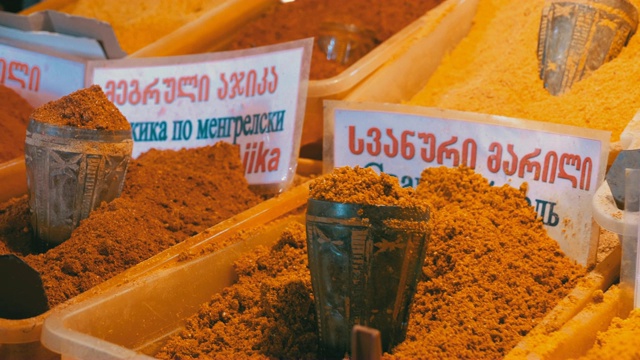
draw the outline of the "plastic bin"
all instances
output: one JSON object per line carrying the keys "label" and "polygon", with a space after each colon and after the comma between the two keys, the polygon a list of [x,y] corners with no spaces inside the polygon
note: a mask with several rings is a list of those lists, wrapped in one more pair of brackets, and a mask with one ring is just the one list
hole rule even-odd
{"label": "plastic bin", "polygon": [[[306,204],[308,196],[308,185],[304,184],[276,198],[270,200],[211,229],[210,235],[191,239],[162,253],[152,261],[143,262],[134,274],[126,274],[105,284],[109,288],[101,294],[64,309],[59,309],[50,315],[43,329],[42,340],[46,346],[61,354],[63,359],[116,359],[145,358],[144,353],[153,352],[160,341],[178,329],[183,319],[196,312],[201,304],[209,300],[211,295],[234,283],[236,279],[232,266],[235,260],[258,245],[272,245],[277,241],[279,234],[290,221],[304,222],[304,212],[296,211]],[[180,261],[181,254],[197,254],[211,242],[238,235],[242,232],[269,223],[275,224],[246,239],[222,250],[187,261]],[[285,214],[294,214],[286,221],[272,221]],[[67,319],[70,314],[74,320]]]}
{"label": "plastic bin", "polygon": [[[269,224],[261,219],[246,224],[260,230],[242,242],[215,253],[183,263],[170,261],[162,265],[162,270],[150,273],[122,284],[86,301],[56,311],[45,320],[42,336],[43,345],[55,352],[61,353],[63,359],[147,359],[159,348],[167,337],[179,330],[186,319],[197,312],[200,304],[207,302],[215,294],[234,282],[235,277],[232,267],[233,261],[259,244],[268,245],[275,243],[278,233],[291,221],[303,223],[305,217],[301,214]],[[578,286],[545,317],[539,326],[551,326],[560,327],[586,306],[596,291],[606,289],[616,279],[619,266],[619,251],[616,256],[614,252],[594,270],[587,275],[587,279]],[[291,202],[288,209],[281,205],[281,211],[294,210],[297,205],[306,201],[307,195],[303,190],[293,196],[300,196],[300,202]],[[226,230],[225,236],[232,236],[242,230],[232,226]]]}
{"label": "plastic bin", "polygon": [[2,184],[2,190],[0,190],[0,202],[3,202],[17,196],[27,193],[26,170],[24,158],[20,157],[4,163],[0,163],[0,177]]}
{"label": "plastic bin", "polygon": [[[434,9],[421,20],[425,20],[422,30],[408,37],[406,41],[408,45],[404,51],[391,57],[383,64],[378,66],[376,70],[339,99],[347,101],[369,101],[393,103],[404,103],[410,101],[427,83],[432,74],[436,71],[442,60],[457,44],[467,36],[476,15],[478,0],[462,0],[458,1],[447,1],[441,4],[438,9]],[[610,151],[608,162],[609,166],[621,150],[627,148],[632,136],[640,133],[640,111],[630,122],[628,127],[620,136],[620,141],[610,143]],[[430,27],[436,23],[438,27]]]}
{"label": "plastic bin", "polygon": [[[303,152],[303,156],[317,159],[321,158],[321,147],[323,128],[323,99],[343,99],[368,77],[382,67],[387,75],[381,76],[395,78],[392,86],[358,93],[358,100],[370,100],[393,101],[407,98],[395,96],[396,92],[412,94],[419,90],[442,57],[468,33],[478,0],[446,0],[385,41],[337,76],[320,80],[310,80],[309,85],[301,147],[311,149]],[[128,56],[133,57],[152,57],[201,53],[218,49],[224,38],[278,0],[225,0],[198,19]],[[75,0],[46,0],[22,12],[26,14],[46,9],[57,10],[61,9]],[[394,63],[397,58],[402,64],[393,66],[387,69],[386,65]]]}
{"label": "plastic bin", "polygon": [[[301,193],[306,193],[306,188],[302,186],[284,193],[280,196],[266,201],[211,228],[170,248],[110,279],[97,286],[42,314],[31,318],[18,320],[0,319],[0,359],[56,359],[60,356],[47,350],[39,343],[43,324],[46,318],[53,312],[73,304],[79,303],[95,297],[110,289],[121,285],[136,276],[150,271],[169,259],[175,258],[189,249],[197,247],[201,244],[217,240],[227,235],[227,228],[241,229],[247,226],[246,224],[255,221],[267,221],[280,215],[287,211],[304,203]],[[314,171],[320,167],[314,162],[307,161],[305,167],[310,171]],[[17,171],[19,177],[24,178],[24,164],[21,173]],[[3,197],[7,197],[8,193],[4,192],[4,186],[0,192]],[[7,179],[1,178],[0,183],[4,184]]]}
{"label": "plastic bin", "polygon": [[[621,302],[621,293],[618,287],[610,287],[619,277],[621,253],[619,246],[588,275],[588,285],[583,287],[577,287],[537,325],[507,355],[504,359],[567,359],[581,356],[593,345],[597,332],[605,330],[613,317],[628,314],[630,309],[625,309]],[[604,301],[595,303],[594,298],[598,298],[598,290],[606,291]]]}

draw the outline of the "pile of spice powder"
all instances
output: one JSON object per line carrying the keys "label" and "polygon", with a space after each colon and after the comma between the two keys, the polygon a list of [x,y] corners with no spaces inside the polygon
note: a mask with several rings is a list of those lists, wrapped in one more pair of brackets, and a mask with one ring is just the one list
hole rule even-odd
{"label": "pile of spice powder", "polygon": [[64,7],[61,11],[74,15],[97,19],[109,23],[113,29],[121,47],[126,53],[130,54],[150,44],[186,24],[198,18],[221,1],[215,0],[183,0],[179,1],[167,0],[78,0]]}
{"label": "pile of spice powder", "polygon": [[583,356],[579,358],[580,360],[623,359],[638,359],[640,356],[640,309],[636,308],[629,315],[625,320],[618,317],[614,318],[606,331],[598,333],[594,346]]}
{"label": "pile of spice powder", "polygon": [[87,129],[115,131],[116,130],[127,130],[131,129],[130,123],[113,103],[109,101],[99,85],[94,85],[79,90],[43,105],[34,110],[30,118],[36,121],[61,126],[66,126]]}
{"label": "pile of spice powder", "polygon": [[187,319],[184,330],[169,339],[154,357],[162,359],[313,359],[318,358],[314,299],[311,293],[311,279],[307,264],[306,239],[304,225],[291,221],[273,248],[260,247],[248,253],[234,264],[238,279],[237,283],[223,290],[201,306],[197,314]]}
{"label": "pile of spice powder", "polygon": [[[373,41],[375,45],[383,42],[440,3],[442,0],[395,0],[375,1],[353,0],[298,0],[296,1],[276,4],[258,18],[250,22],[234,34],[228,49],[242,49],[259,46],[270,45],[283,42],[307,38],[317,38],[322,35],[322,24],[327,22],[353,25],[373,34]],[[328,60],[326,55],[316,43],[313,50],[310,73],[310,79],[326,79],[342,73],[350,64],[342,64],[336,61]]]}
{"label": "pile of spice powder", "polygon": [[24,148],[26,133],[26,129],[29,121],[29,117],[33,111],[33,107],[29,103],[13,90],[5,86],[0,84],[0,162],[8,161],[20,157],[24,156]]}
{"label": "pile of spice powder", "polygon": [[378,174],[370,168],[344,166],[335,169],[330,173],[315,179],[309,184],[309,195],[312,199],[345,203],[369,205],[420,206],[414,197],[414,188],[404,188],[399,185],[397,178],[385,173]]}
{"label": "pile of spice powder", "polygon": [[[75,296],[154,255],[218,223],[259,203],[261,199],[249,189],[240,159],[239,150],[236,146],[221,142],[214,145],[194,149],[170,150],[151,150],[130,162],[121,197],[94,210],[74,231],[70,239],[43,253],[29,245],[32,234],[30,230],[28,200],[26,196],[16,199],[0,206],[0,241],[13,252],[20,254],[24,260],[41,274],[50,308]],[[229,244],[219,244],[220,248]]]}
{"label": "pile of spice powder", "polygon": [[[493,187],[481,176],[468,168],[443,168],[425,169],[416,195],[432,204],[433,229],[421,280],[413,302],[405,341],[384,355],[383,359],[447,359],[454,358],[493,359],[502,357],[558,303],[578,282],[586,270],[564,256],[555,241],[549,238],[532,208],[526,204],[524,191],[507,186]],[[288,231],[275,249],[247,255],[236,264],[240,274],[238,283],[218,294],[187,322],[186,329],[167,343],[157,357],[188,359],[203,358],[317,358],[317,327],[305,245],[306,235],[301,225],[291,224],[301,229]],[[282,251],[282,242],[286,242],[293,250]]]}
{"label": "pile of spice powder", "polygon": [[556,241],[548,237],[542,223],[533,209],[526,201],[525,188],[516,189],[507,185],[492,187],[486,179],[469,168],[461,167],[453,169],[440,167],[423,170],[416,194],[430,203],[433,210],[433,227],[423,271],[424,279],[419,283],[411,314],[406,341],[394,349],[392,358],[500,358],[516,345],[577,283],[586,271],[563,254]]}
{"label": "pile of spice powder", "polygon": [[[410,100],[409,104],[497,115],[612,131],[611,141],[618,141],[621,133],[640,107],[640,89],[636,84],[636,79],[640,78],[640,66],[636,63],[640,53],[640,36],[634,35],[618,57],[603,65],[584,79],[574,84],[571,90],[560,96],[553,96],[544,89],[538,71],[537,48],[540,19],[545,0],[483,0],[478,2],[478,7],[470,32],[442,62],[423,89]],[[639,0],[630,0],[637,8],[640,4]]]}

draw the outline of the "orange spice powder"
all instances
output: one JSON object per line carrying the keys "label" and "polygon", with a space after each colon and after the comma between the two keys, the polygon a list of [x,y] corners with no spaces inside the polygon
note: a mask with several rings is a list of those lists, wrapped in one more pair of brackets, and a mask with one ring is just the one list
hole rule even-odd
{"label": "orange spice powder", "polygon": [[[552,96],[544,88],[538,72],[537,45],[541,13],[545,0],[478,0],[478,8],[470,32],[445,59],[423,89],[410,100],[410,104],[498,115],[612,131],[612,141],[617,141],[624,128],[640,108],[640,88],[636,84],[640,76],[640,67],[637,60],[640,56],[640,37],[636,33],[618,57],[600,67],[588,77],[574,84],[570,91],[560,96]],[[639,0],[630,0],[636,7],[640,4]]]}

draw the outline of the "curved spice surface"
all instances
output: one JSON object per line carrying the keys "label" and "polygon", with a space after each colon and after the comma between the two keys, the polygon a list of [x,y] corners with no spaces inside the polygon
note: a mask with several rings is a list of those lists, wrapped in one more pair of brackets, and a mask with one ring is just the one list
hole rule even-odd
{"label": "curved spice surface", "polygon": [[[575,286],[585,270],[564,256],[555,241],[548,237],[534,210],[526,203],[524,191],[506,186],[492,188],[486,179],[467,168],[424,170],[416,195],[432,204],[433,228],[422,276],[412,307],[406,340],[383,357],[387,359],[441,359],[458,358],[493,359],[502,357]],[[198,314],[189,319],[185,330],[168,341],[156,357],[188,359],[203,358],[317,358],[317,333],[313,298],[307,261],[304,225],[293,223],[273,249],[262,249],[237,262],[239,281],[202,306]]]}
{"label": "curved spice surface", "polygon": [[47,123],[60,126],[67,126],[87,129],[102,130],[127,130],[131,129],[130,123],[113,103],[109,101],[99,85],[91,85],[93,86],[79,90],[38,107],[31,115],[32,119],[43,123]]}
{"label": "curved spice surface", "polygon": [[[322,33],[321,27],[324,22],[334,22],[354,25],[373,34],[374,43],[378,45],[440,3],[442,0],[396,0],[374,1],[352,0],[299,0],[291,2],[277,4],[258,18],[250,22],[236,33],[227,49],[242,49],[313,37],[317,39]],[[326,56],[315,43],[312,55],[310,74],[310,79],[326,79],[339,74],[348,68],[351,64],[342,64],[336,61],[327,60]]]}
{"label": "curved spice surface", "polygon": [[[543,87],[543,83],[539,76],[537,53],[538,35],[541,13],[546,0],[519,1],[515,0],[483,0],[478,2],[478,9],[470,32],[444,60],[423,89],[410,100],[410,104],[498,115],[612,131],[612,141],[617,141],[625,127],[640,108],[640,89],[636,84],[636,79],[640,78],[640,67],[636,64],[640,54],[640,36],[634,35],[618,57],[603,65],[586,78],[574,84],[570,91],[560,96],[550,95]],[[637,8],[640,4],[639,0],[630,0]]]}
{"label": "curved spice surface", "polygon": [[527,204],[524,189],[516,189],[509,186],[494,187],[485,179],[468,168],[449,169],[441,167],[424,170],[416,193],[432,205],[434,224],[423,271],[424,279],[418,287],[407,334],[408,341],[395,348],[393,358],[501,358],[524,336],[575,286],[585,270],[564,255],[556,242],[547,235],[542,223],[532,207]]}
{"label": "curved spice surface", "polygon": [[38,248],[31,245],[31,232],[29,224],[29,208],[26,196],[0,205],[0,243],[15,253],[21,254],[26,262],[41,273],[50,308],[79,294],[173,245],[259,203],[262,199],[249,190],[237,147],[221,142],[214,145],[195,149],[171,150],[152,150],[131,161],[121,197],[99,207],[74,230],[70,239],[43,253]]}
{"label": "curved spice surface", "polygon": [[579,358],[580,360],[601,359],[636,359],[640,357],[640,309],[634,309],[625,320],[618,317],[614,318],[607,330],[598,334],[594,346],[583,356]]}
{"label": "curved spice surface", "polygon": [[24,148],[26,133],[26,129],[29,121],[29,117],[34,109],[30,104],[13,90],[5,86],[0,84],[0,162],[4,162],[24,155]]}
{"label": "curved spice surface", "polygon": [[352,167],[347,166],[335,169],[331,173],[313,180],[309,185],[309,197],[318,200],[323,200],[335,202],[370,205],[420,206],[414,197],[414,189],[401,187],[396,178],[384,173],[378,175],[372,168]]}

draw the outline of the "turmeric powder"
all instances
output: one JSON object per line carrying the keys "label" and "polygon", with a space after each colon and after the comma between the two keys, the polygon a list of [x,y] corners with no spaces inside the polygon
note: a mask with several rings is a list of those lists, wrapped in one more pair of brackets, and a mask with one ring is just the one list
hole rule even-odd
{"label": "turmeric powder", "polygon": [[[621,133],[640,107],[640,89],[636,83],[640,76],[640,67],[637,60],[640,55],[640,35],[633,36],[617,58],[603,65],[584,79],[574,84],[570,91],[560,96],[550,95],[544,87],[538,71],[537,47],[540,19],[545,0],[520,1],[516,0],[478,0],[478,7],[470,32],[443,61],[424,88],[408,102],[417,105],[483,113],[612,131],[611,141],[618,141]],[[638,8],[640,0],[629,0]]]}
{"label": "turmeric powder", "polygon": [[579,358],[580,360],[601,359],[636,359],[640,357],[640,309],[636,308],[629,315],[626,319],[614,318],[607,330],[598,334],[594,346],[583,356]]}
{"label": "turmeric powder", "polygon": [[128,0],[124,1],[102,0],[79,0],[61,9],[61,11],[78,16],[93,18],[110,23],[121,47],[126,53],[130,54],[166,35],[189,22],[198,18],[207,10],[220,1],[216,0],[183,0],[179,1],[165,0]]}

